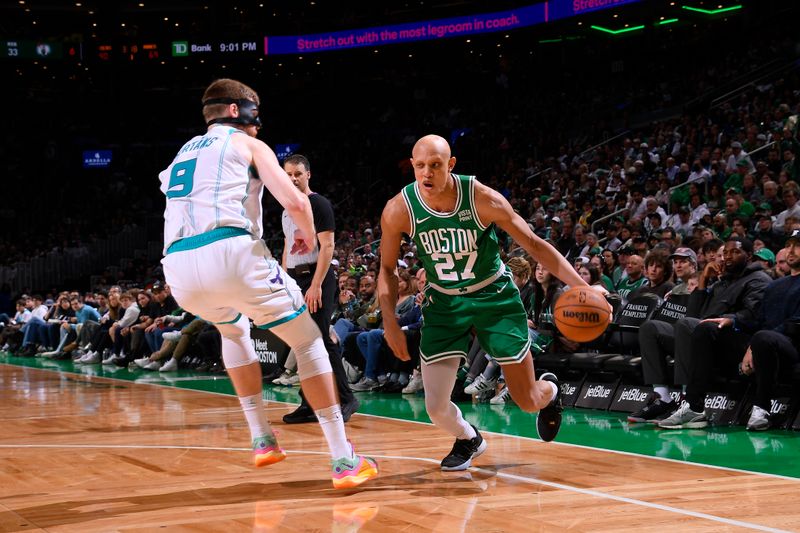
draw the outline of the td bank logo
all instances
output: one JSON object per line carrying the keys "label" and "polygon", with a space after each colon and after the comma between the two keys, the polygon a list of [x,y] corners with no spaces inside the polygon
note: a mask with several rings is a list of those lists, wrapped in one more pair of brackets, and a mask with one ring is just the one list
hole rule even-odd
{"label": "td bank logo", "polygon": [[188,41],[172,41],[172,57],[185,57],[189,55]]}

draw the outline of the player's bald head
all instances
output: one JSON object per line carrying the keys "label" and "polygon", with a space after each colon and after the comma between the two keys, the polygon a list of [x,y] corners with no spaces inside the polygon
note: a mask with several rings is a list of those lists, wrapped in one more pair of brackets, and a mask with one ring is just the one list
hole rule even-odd
{"label": "player's bald head", "polygon": [[449,144],[445,139],[440,136],[431,134],[420,138],[415,144],[412,150],[412,158],[416,159],[436,154],[440,155],[443,159],[448,160],[451,156],[451,152]]}

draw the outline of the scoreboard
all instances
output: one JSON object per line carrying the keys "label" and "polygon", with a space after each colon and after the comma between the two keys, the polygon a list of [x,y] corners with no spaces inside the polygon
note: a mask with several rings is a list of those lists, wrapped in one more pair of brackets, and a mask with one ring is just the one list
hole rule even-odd
{"label": "scoreboard", "polygon": [[120,59],[129,61],[146,60],[157,60],[160,56],[160,48],[157,42],[125,42],[123,43],[103,43],[95,45],[93,57],[102,61],[111,61]]}
{"label": "scoreboard", "polygon": [[0,42],[0,57],[4,59],[23,59],[46,60],[55,60],[62,59],[64,54],[64,45],[58,42],[46,41],[20,40],[6,40]]}
{"label": "scoreboard", "polygon": [[59,60],[70,59],[78,61],[105,62],[114,63],[123,61],[128,62],[152,62],[175,58],[207,58],[214,55],[217,59],[264,57],[263,37],[252,38],[246,37],[236,39],[200,41],[179,40],[171,41],[149,40],[111,39],[99,41],[77,43],[25,40],[0,40],[0,60]]}
{"label": "scoreboard", "polygon": [[261,56],[263,52],[263,45],[260,39],[241,39],[237,40],[213,41],[182,41],[158,42],[154,41],[124,42],[103,42],[93,46],[91,57],[104,61],[124,60],[129,61],[139,61],[162,60],[170,58],[203,58],[212,56],[229,58]]}

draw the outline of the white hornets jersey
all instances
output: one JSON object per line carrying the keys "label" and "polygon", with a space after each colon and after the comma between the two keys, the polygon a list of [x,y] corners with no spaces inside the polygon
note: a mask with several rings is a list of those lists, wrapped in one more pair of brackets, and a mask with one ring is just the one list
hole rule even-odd
{"label": "white hornets jersey", "polygon": [[234,135],[247,135],[242,131],[232,127],[220,125],[212,127],[205,135],[195,137],[183,146],[169,167],[160,173],[161,190],[166,196],[164,253],[173,242],[184,238],[199,235],[221,227],[241,228],[258,238],[262,235],[261,222],[262,218],[261,199],[264,188],[249,160],[234,147],[231,141]]}

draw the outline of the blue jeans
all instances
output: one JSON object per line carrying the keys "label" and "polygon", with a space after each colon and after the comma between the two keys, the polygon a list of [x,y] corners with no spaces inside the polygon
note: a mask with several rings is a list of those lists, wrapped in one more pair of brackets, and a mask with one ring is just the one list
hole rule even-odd
{"label": "blue jeans", "polygon": [[163,343],[163,334],[170,331],[175,331],[180,328],[167,327],[163,329],[159,328],[155,328],[152,332],[145,332],[145,337],[146,341],[151,353],[158,351],[161,347]]}
{"label": "blue jeans", "polygon": [[46,330],[45,340],[44,344],[49,347],[54,347],[58,345],[60,337],[60,332],[62,329],[61,324],[48,324]]}
{"label": "blue jeans", "polygon": [[23,326],[22,330],[24,334],[22,345],[23,347],[29,344],[35,344],[41,340],[44,332],[46,331],[47,322],[37,317],[33,317]]}
{"label": "blue jeans", "polygon": [[377,379],[380,356],[384,335],[384,329],[374,329],[365,332],[359,333],[356,339],[357,344],[361,352],[365,359],[366,363],[364,374],[367,378]]}
{"label": "blue jeans", "polygon": [[336,335],[339,341],[339,349],[341,353],[344,349],[344,341],[347,336],[347,334],[357,329],[354,323],[348,319],[341,318],[333,324],[333,328]]}

